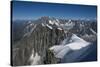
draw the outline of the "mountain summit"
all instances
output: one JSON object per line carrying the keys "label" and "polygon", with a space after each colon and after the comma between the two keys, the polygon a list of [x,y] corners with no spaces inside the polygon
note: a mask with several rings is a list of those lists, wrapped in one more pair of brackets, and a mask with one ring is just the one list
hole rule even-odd
{"label": "mountain summit", "polygon": [[[12,39],[15,39],[13,40],[12,49],[12,64],[13,66],[26,65],[46,64],[64,63],[69,62],[73,62],[73,61],[77,62],[82,61],[82,59],[92,53],[90,52],[96,50],[96,48],[92,47],[97,45],[93,43],[96,42],[97,38],[97,34],[96,27],[97,26],[96,22],[92,21],[75,20],[65,19],[57,19],[57,18],[45,16],[33,21],[25,21],[21,23],[13,22],[13,29],[12,33],[13,33]],[[87,53],[86,54],[86,55],[83,54]],[[77,59],[78,58],[79,58],[81,59]],[[73,59],[72,57],[73,55]]]}

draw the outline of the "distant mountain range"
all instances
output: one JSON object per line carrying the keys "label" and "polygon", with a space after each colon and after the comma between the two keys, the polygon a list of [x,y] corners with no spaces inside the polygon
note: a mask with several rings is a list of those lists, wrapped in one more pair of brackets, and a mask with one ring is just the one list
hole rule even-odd
{"label": "distant mountain range", "polygon": [[[97,37],[97,21],[95,20],[81,20],[63,19],[56,19],[58,18],[43,16],[45,17],[40,17],[39,19],[35,20],[29,20],[23,21],[17,20],[12,22],[12,64],[13,66],[26,65],[49,64],[63,63],[76,62],[83,61],[88,58],[90,60],[85,60],[88,61],[92,61],[97,60],[96,55],[97,57],[96,53]],[[87,57],[92,54],[93,56],[91,57]],[[90,53],[93,52],[95,53]]]}

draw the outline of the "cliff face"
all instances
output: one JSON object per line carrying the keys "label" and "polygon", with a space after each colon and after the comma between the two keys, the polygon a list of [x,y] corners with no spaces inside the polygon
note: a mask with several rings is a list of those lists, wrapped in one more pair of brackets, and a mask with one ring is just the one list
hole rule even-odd
{"label": "cliff face", "polygon": [[[78,21],[70,20],[59,19],[46,17],[42,17],[34,21],[31,21],[23,23],[22,24],[21,26],[19,22],[18,24],[17,22],[18,26],[16,26],[16,22],[13,26],[13,29],[14,27],[12,34],[13,32],[12,43],[12,55],[11,59],[13,67],[14,66],[30,65],[43,64],[50,64],[71,62],[73,61],[77,62],[80,61],[76,59],[81,56],[84,58],[83,55],[84,57],[83,53],[87,55],[91,54],[85,50],[90,50],[91,53],[92,47],[91,49],[87,47],[86,44],[88,44],[91,48],[91,45],[89,45],[91,42],[91,44],[97,40],[97,31],[96,26],[97,26],[96,22],[88,21],[84,21],[76,20]],[[83,46],[86,46],[86,47],[83,48]],[[78,47],[81,49],[77,49],[77,48]],[[78,50],[74,50],[72,49],[76,49]],[[70,58],[74,57],[73,58],[73,59]],[[18,27],[20,28],[17,28]]]}
{"label": "cliff face", "polygon": [[[12,59],[13,65],[28,65],[32,64],[31,62],[32,62],[31,60],[35,58],[34,57],[35,57],[37,53],[39,57],[40,56],[39,62],[36,63],[38,64],[48,64],[55,63],[59,62],[56,60],[58,59],[54,57],[54,55],[49,49],[51,46],[56,45],[61,43],[61,41],[63,41],[66,36],[65,35],[64,31],[62,30],[60,30],[56,28],[51,29],[46,26],[42,26],[41,24],[37,24],[34,30],[29,33],[28,36],[25,36],[16,44],[17,46],[13,48],[13,61]],[[30,60],[29,61],[31,54],[32,56],[33,54],[33,58]],[[33,62],[34,65],[34,59]],[[33,28],[35,25],[32,27]],[[32,52],[33,51],[35,52]]]}

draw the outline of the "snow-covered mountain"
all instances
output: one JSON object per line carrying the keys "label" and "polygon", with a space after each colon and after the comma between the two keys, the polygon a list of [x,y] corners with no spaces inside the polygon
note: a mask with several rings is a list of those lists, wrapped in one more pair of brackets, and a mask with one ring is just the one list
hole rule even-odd
{"label": "snow-covered mountain", "polygon": [[[81,38],[80,38],[74,34],[73,34],[71,38],[69,43],[65,44],[67,43],[65,42],[59,45],[55,45],[50,48],[50,50],[52,50],[57,58],[63,58],[67,53],[68,55],[70,51],[75,51],[80,50],[92,44],[88,42],[87,42]],[[65,41],[65,40],[64,39],[64,41]],[[77,53],[77,55],[78,55],[78,54]],[[66,57],[67,57],[67,56],[66,55]]]}
{"label": "snow-covered mountain", "polygon": [[[44,16],[36,20],[30,20],[26,22],[21,25],[17,23],[16,23],[14,24],[12,28],[15,29],[12,31],[13,35],[13,40],[14,38],[12,49],[12,65],[16,66],[23,65],[29,65],[44,64],[48,64],[63,63],[74,62],[78,62],[82,60],[82,58],[84,58],[90,54],[91,54],[91,51],[94,51],[93,48],[96,52],[96,48],[90,46],[96,46],[96,44],[92,44],[97,41],[97,32],[96,28],[97,24],[96,23],[98,22],[90,21],[77,20],[67,19],[61,19],[52,17],[48,17]],[[17,27],[16,24],[17,24],[19,25],[18,29]],[[15,35],[15,33],[16,33],[18,34]],[[17,30],[16,32],[16,28],[17,28]],[[19,37],[19,40],[18,38],[16,37]],[[97,58],[93,59],[96,60],[96,59]],[[21,31],[21,35],[20,33]],[[17,41],[16,39],[17,38]],[[96,57],[96,54],[95,55]],[[93,56],[94,58],[94,55]]]}

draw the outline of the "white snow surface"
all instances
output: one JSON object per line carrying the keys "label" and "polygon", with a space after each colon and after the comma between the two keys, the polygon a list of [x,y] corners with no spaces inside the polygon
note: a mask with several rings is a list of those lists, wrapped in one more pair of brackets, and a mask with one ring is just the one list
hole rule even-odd
{"label": "white snow surface", "polygon": [[56,29],[62,30],[63,29],[59,27],[59,28]]}
{"label": "white snow surface", "polygon": [[55,23],[50,20],[49,21],[50,22],[48,23],[53,25]]}
{"label": "white snow surface", "polygon": [[75,25],[71,22],[69,23],[70,22],[66,22],[65,26],[66,26],[70,27],[71,25],[71,27]]}
{"label": "white snow surface", "polygon": [[53,29],[50,25],[46,24],[47,27],[51,29]]}
{"label": "white snow surface", "polygon": [[69,19],[68,22],[71,22],[71,19]]}
{"label": "white snow surface", "polygon": [[44,26],[46,25],[42,23],[43,28]]}
{"label": "white snow surface", "polygon": [[31,65],[36,65],[40,63],[40,61],[41,57],[37,54],[39,53],[35,53],[35,56],[34,54],[34,50],[33,48],[32,53],[29,59],[29,60],[31,63]]}
{"label": "white snow surface", "polygon": [[54,25],[59,26],[59,20],[57,19],[55,20],[49,20],[49,24],[53,25],[56,24]]}
{"label": "white snow surface", "polygon": [[90,31],[94,34],[96,35],[97,33],[91,28],[90,27]]}
{"label": "white snow surface", "polygon": [[32,21],[28,21],[28,24],[32,23],[30,22]]}
{"label": "white snow surface", "polygon": [[[65,55],[66,54],[70,51],[72,50],[76,51],[74,50],[79,50],[89,45],[90,45],[90,43],[85,41],[86,40],[84,40],[80,38],[74,34],[73,34],[71,39],[72,41],[72,42],[68,44],[64,44],[67,42],[63,42],[62,44],[54,46],[53,46],[49,49],[52,50],[56,58],[63,58]],[[66,41],[65,39],[64,41]]]}

